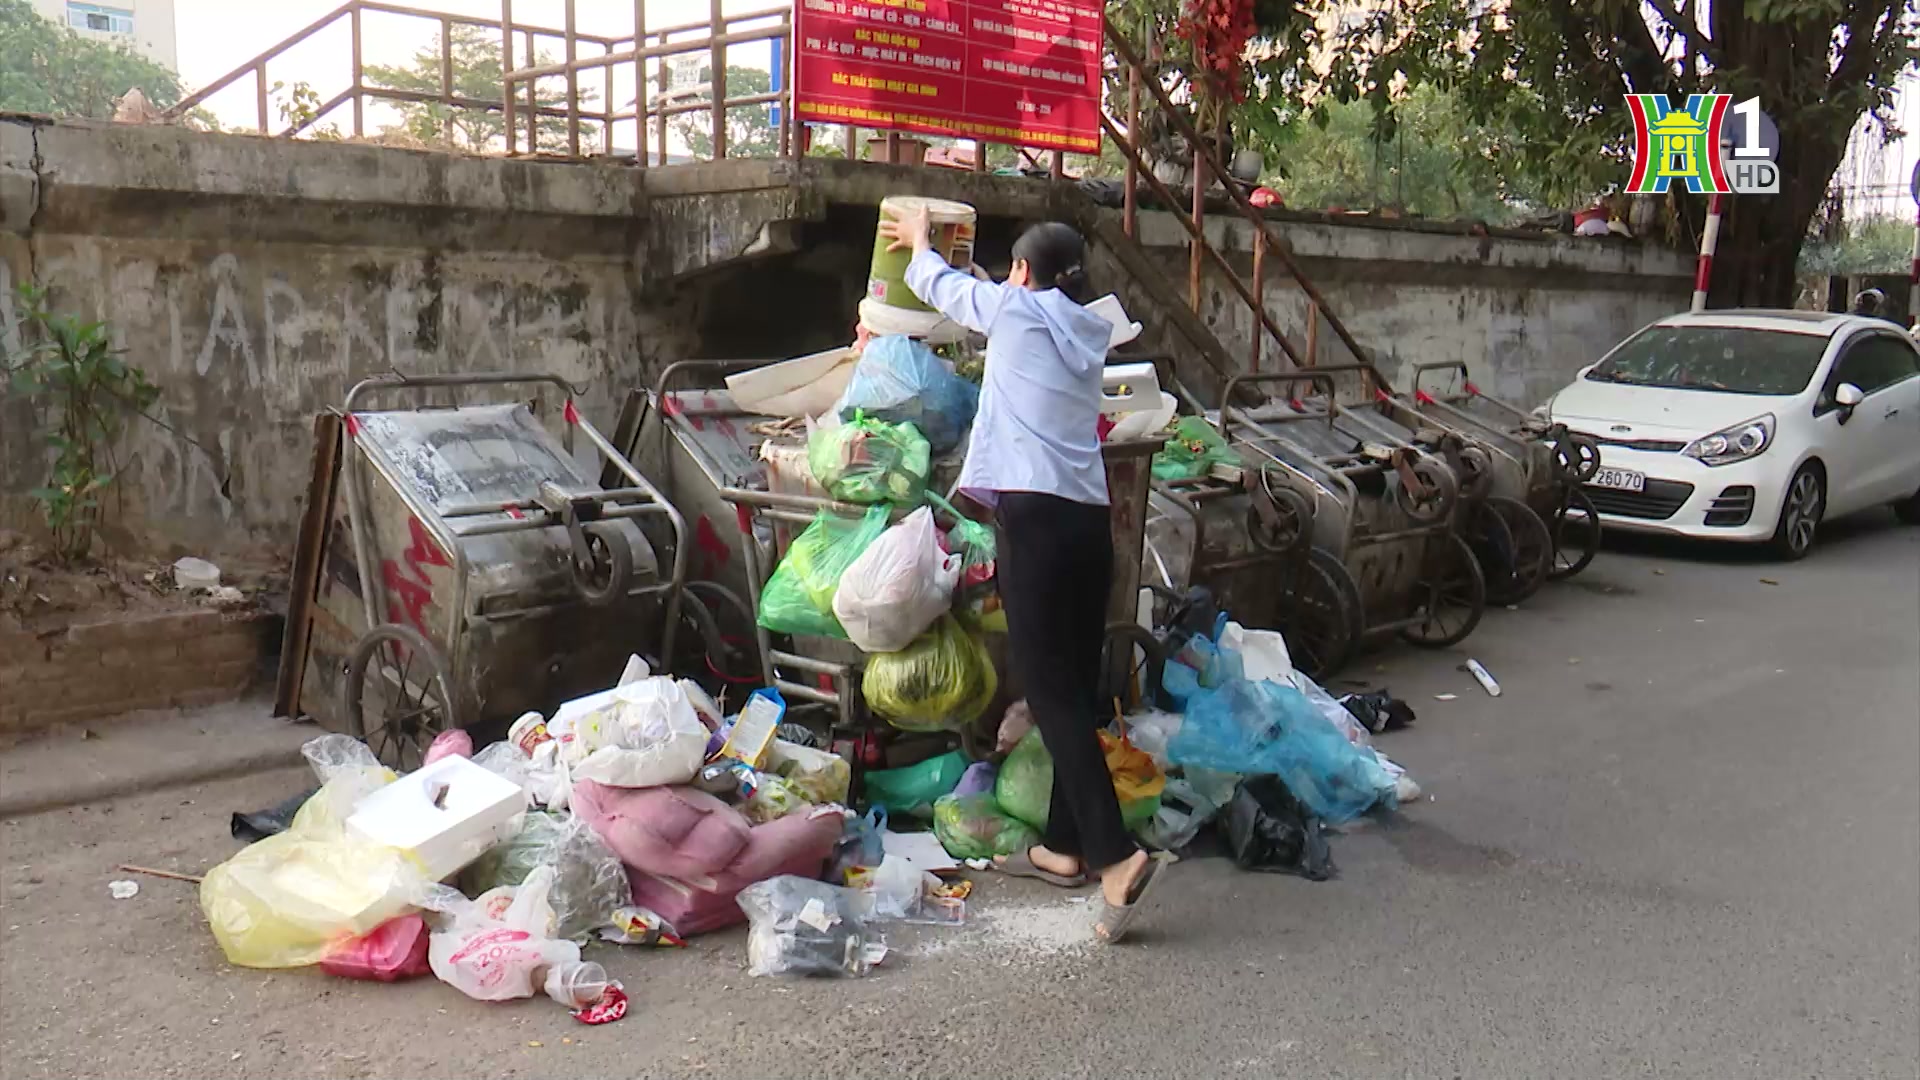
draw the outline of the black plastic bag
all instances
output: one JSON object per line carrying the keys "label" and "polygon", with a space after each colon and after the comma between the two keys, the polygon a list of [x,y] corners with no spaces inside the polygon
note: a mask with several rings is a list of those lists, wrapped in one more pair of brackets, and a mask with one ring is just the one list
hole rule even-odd
{"label": "black plastic bag", "polygon": [[1408,726],[1416,720],[1415,712],[1406,702],[1392,697],[1388,691],[1384,689],[1376,692],[1346,695],[1338,700],[1371,733],[1378,734]]}
{"label": "black plastic bag", "polygon": [[1277,776],[1264,775],[1246,778],[1237,786],[1226,811],[1226,833],[1232,857],[1240,868],[1252,871],[1295,874],[1316,881],[1329,879],[1336,873],[1320,819],[1312,814]]}
{"label": "black plastic bag", "polygon": [[290,827],[293,818],[303,806],[320,789],[316,787],[303,791],[272,807],[247,813],[236,812],[231,816],[230,829],[232,836],[246,844],[251,844],[267,837],[284,832]]}

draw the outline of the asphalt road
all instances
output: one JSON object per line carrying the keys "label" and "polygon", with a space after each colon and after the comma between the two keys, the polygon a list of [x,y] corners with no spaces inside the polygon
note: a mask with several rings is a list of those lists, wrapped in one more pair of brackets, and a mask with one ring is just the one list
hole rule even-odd
{"label": "asphalt road", "polygon": [[193,887],[150,878],[125,902],[107,895],[119,861],[199,870],[230,854],[228,812],[275,802],[301,778],[286,772],[6,821],[0,949],[0,1077],[121,1076],[807,1076],[1916,1077],[1920,1061],[1920,532],[1887,521],[1843,530],[1810,561],[1788,567],[1711,550],[1642,544],[1606,552],[1580,580],[1551,588],[1521,612],[1495,611],[1467,645],[1505,684],[1497,701],[1454,668],[1465,655],[1386,650],[1348,673],[1387,683],[1421,712],[1417,727],[1382,740],[1433,795],[1391,822],[1356,827],[1333,841],[1340,877],[1327,883],[1241,873],[1221,858],[1191,859],[1173,868],[1133,942],[1109,949],[1086,940],[1085,908],[1052,891],[985,878],[967,928],[903,931],[885,969],[862,981],[748,979],[741,933],[720,934],[677,953],[591,949],[630,989],[634,1011],[613,1027],[584,1028],[546,999],[484,1006],[431,979],[395,986],[338,981],[313,970],[270,973],[228,968],[199,920]]}

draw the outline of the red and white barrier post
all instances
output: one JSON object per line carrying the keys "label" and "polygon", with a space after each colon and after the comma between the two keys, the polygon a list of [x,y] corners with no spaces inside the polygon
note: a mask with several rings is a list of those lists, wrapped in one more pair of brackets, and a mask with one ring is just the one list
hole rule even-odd
{"label": "red and white barrier post", "polygon": [[[1909,292],[1907,309],[1910,327],[1920,331],[1920,214],[1916,215],[1915,235],[1911,258]],[[1916,202],[1920,204],[1920,197],[1916,197]]]}
{"label": "red and white barrier post", "polygon": [[1711,278],[1712,263],[1717,244],[1726,196],[1722,194],[1715,194],[1710,197],[1708,213],[1702,236],[1691,308],[1692,313],[1705,311]]}

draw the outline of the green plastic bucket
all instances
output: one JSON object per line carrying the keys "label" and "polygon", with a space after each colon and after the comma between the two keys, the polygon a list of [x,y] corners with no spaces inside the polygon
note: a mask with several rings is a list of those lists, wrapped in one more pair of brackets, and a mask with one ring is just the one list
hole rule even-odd
{"label": "green plastic bucket", "polygon": [[[893,196],[882,200],[882,219],[922,206],[927,208],[933,229],[933,246],[951,266],[964,271],[971,264],[977,217],[975,209],[966,203],[914,196]],[[905,283],[904,275],[912,256],[910,247],[888,252],[890,240],[877,234],[870,269],[867,297],[881,304],[906,311],[927,312],[932,310],[915,296]]]}

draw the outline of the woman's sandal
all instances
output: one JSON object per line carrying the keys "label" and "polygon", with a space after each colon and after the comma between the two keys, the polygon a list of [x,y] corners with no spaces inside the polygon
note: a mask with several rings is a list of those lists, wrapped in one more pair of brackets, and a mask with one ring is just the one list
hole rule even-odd
{"label": "woman's sandal", "polygon": [[1024,849],[995,862],[996,869],[1009,876],[1037,879],[1062,888],[1080,888],[1088,882],[1085,873],[1070,876],[1056,874],[1040,868],[1032,862],[1029,849]]}
{"label": "woman's sandal", "polygon": [[1104,893],[1098,898],[1094,928],[1094,935],[1106,944],[1114,944],[1123,939],[1131,923],[1165,866],[1175,860],[1166,852],[1149,853],[1147,865],[1129,891],[1126,905],[1113,906],[1104,899]]}

